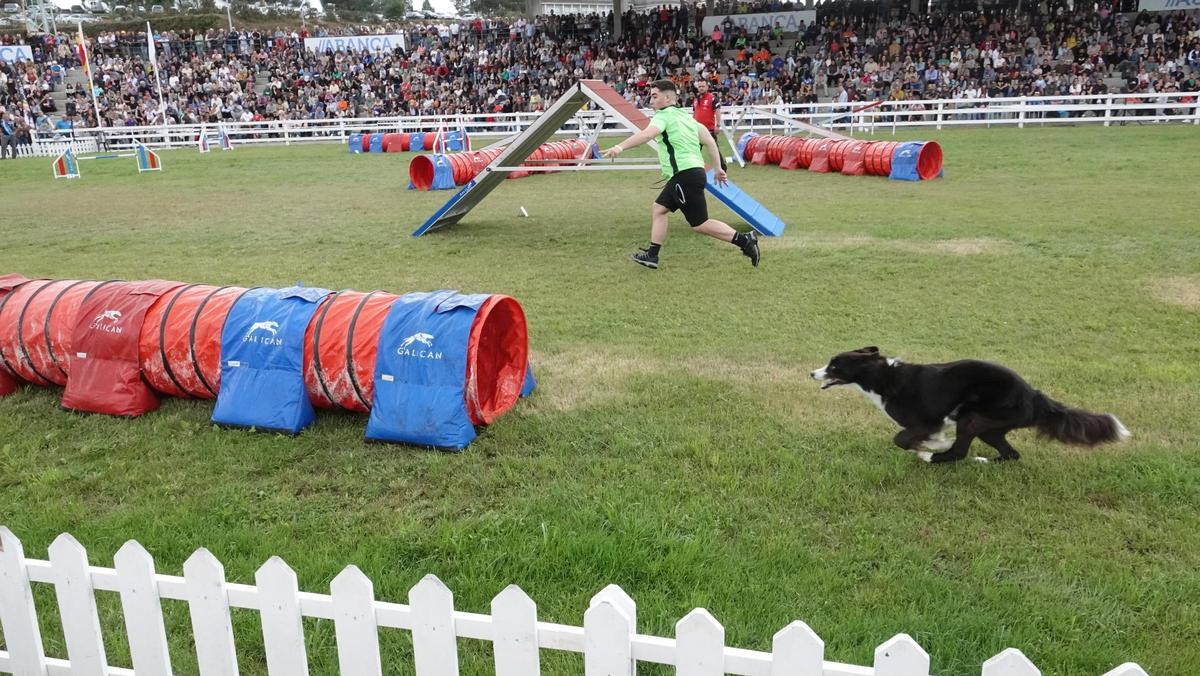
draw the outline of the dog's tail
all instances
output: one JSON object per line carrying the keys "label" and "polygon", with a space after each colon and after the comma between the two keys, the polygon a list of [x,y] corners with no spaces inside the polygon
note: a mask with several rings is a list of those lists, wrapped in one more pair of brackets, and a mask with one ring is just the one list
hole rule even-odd
{"label": "dog's tail", "polygon": [[1067,444],[1089,446],[1124,440],[1131,436],[1129,430],[1112,414],[1097,414],[1067,406],[1038,392],[1035,396],[1034,405],[1036,420],[1035,425],[1039,435]]}

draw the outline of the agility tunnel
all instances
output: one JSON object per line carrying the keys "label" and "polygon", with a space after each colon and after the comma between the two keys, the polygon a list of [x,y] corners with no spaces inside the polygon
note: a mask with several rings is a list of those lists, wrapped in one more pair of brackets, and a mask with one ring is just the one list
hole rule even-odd
{"label": "agility tunnel", "polygon": [[[422,155],[412,158],[409,168],[410,183],[416,190],[434,190],[449,189],[466,184],[495,159],[506,147],[498,146],[486,150],[457,153]],[[599,156],[596,147],[581,138],[543,143],[520,166],[533,166],[554,167],[558,161],[578,159],[585,156]],[[521,178],[529,176],[531,172],[515,171],[509,173],[506,178]],[[537,173],[556,173],[551,170]]]}
{"label": "agility tunnel", "polygon": [[295,434],[313,422],[316,408],[337,408],[369,414],[366,438],[461,450],[476,437],[476,428],[493,422],[533,388],[525,316],[517,300],[500,294],[463,295],[450,290],[404,294],[296,287],[282,289],[203,285],[157,280],[139,282],[35,279],[0,275],[0,396],[14,392],[20,384],[64,387],[62,406],[69,410],[133,417],[155,410],[161,395],[216,400],[212,422]]}
{"label": "agility tunnel", "polygon": [[471,146],[468,134],[462,130],[435,132],[398,132],[350,134],[347,141],[348,151],[353,154],[362,153],[378,153],[431,151],[443,146],[449,151],[458,152],[469,150]]}
{"label": "agility tunnel", "polygon": [[940,145],[933,141],[904,142],[874,141],[845,138],[807,138],[764,135],[748,132],[739,139],[737,150],[746,161],[758,165],[773,164],[785,169],[804,169],[819,173],[840,173],[846,175],[860,175],[883,176],[896,180],[928,180],[942,176],[943,153]]}

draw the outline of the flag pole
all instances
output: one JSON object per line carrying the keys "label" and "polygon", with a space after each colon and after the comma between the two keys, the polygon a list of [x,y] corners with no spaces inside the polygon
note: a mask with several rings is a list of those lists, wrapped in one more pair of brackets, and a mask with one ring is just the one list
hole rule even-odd
{"label": "flag pole", "polygon": [[156,56],[156,48],[150,23],[151,22],[147,21],[147,32],[148,54],[151,67],[155,76],[157,92],[160,105],[160,114],[162,115],[164,127],[167,125],[167,120],[165,103],[161,85],[161,81]]}
{"label": "flag pole", "polygon": [[90,61],[87,51],[86,41],[82,27],[82,22],[77,22],[78,30],[78,39],[81,61],[88,79],[97,127],[104,127],[96,93]]}

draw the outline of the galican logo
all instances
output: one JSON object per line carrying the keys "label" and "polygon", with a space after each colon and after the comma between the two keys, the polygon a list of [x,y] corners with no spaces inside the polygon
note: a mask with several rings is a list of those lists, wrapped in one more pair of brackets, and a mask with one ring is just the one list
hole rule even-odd
{"label": "galican logo", "polygon": [[115,334],[121,334],[123,329],[119,324],[122,314],[119,310],[111,309],[107,309],[96,316],[91,323],[89,328]]}
{"label": "galican logo", "polygon": [[[435,336],[421,331],[410,336],[403,340],[397,349],[397,355],[425,359],[432,359],[439,360],[443,358],[442,352],[432,351]],[[431,349],[427,350],[418,347],[412,348],[415,342]]]}
{"label": "galican logo", "polygon": [[[278,346],[283,344],[283,340],[276,337],[279,327],[279,322],[268,320],[254,322],[243,338],[243,342],[249,342],[272,346]],[[261,335],[256,335],[261,331]]]}

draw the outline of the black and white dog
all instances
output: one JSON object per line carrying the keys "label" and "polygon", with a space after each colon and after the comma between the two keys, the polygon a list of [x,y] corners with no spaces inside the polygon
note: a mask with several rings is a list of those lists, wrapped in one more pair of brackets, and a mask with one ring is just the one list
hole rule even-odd
{"label": "black and white dog", "polygon": [[[925,462],[946,462],[964,459],[973,440],[978,438],[998,451],[1000,460],[1017,460],[1020,456],[1005,438],[1005,434],[1018,428],[1035,427],[1040,435],[1065,443],[1089,446],[1126,439],[1131,434],[1114,415],[1092,413],[1065,406],[1030,386],[1016,372],[995,363],[973,360],[936,364],[908,364],[882,356],[876,347],[867,347],[834,356],[826,366],[810,373],[812,378],[823,383],[822,389],[843,385],[857,388],[903,429],[893,439],[898,447],[915,452]],[[956,438],[948,440],[945,433],[953,427]]]}

